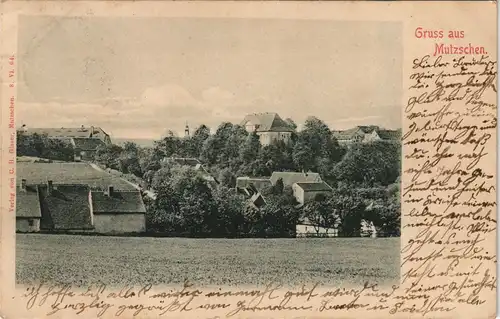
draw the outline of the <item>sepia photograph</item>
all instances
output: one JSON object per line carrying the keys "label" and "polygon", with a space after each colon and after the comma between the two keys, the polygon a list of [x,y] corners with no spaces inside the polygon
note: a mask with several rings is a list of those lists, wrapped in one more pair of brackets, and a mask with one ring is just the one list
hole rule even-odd
{"label": "sepia photograph", "polygon": [[401,22],[250,18],[152,17],[127,17],[20,15],[18,19],[17,51],[16,162],[16,284],[29,285],[40,283],[69,284],[74,286],[143,284],[164,285],[193,281],[199,286],[223,286],[265,285],[272,281],[291,286],[316,282],[326,286],[362,285],[368,281],[383,285],[397,284],[400,279],[402,101],[403,97],[403,28]]}

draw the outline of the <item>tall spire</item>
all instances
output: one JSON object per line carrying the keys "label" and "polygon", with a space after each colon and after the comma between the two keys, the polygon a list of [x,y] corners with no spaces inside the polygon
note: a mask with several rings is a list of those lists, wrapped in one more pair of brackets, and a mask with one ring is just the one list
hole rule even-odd
{"label": "tall spire", "polygon": [[191,136],[190,135],[189,127],[187,122],[186,120],[185,132],[185,136],[187,137]]}

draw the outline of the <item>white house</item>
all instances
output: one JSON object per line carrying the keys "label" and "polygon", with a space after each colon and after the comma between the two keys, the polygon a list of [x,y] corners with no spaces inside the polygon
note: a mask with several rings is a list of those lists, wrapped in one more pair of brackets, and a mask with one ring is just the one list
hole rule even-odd
{"label": "white house", "polygon": [[300,182],[298,183],[294,183],[292,186],[293,193],[298,203],[304,204],[315,199],[316,196],[320,194],[327,195],[332,192],[332,187],[327,184],[328,183],[322,182]]}
{"label": "white house", "polygon": [[259,137],[261,145],[268,145],[275,141],[281,141],[288,142],[291,138],[293,130],[277,113],[268,112],[264,113],[255,113],[247,115],[241,123],[248,132],[255,132]]}

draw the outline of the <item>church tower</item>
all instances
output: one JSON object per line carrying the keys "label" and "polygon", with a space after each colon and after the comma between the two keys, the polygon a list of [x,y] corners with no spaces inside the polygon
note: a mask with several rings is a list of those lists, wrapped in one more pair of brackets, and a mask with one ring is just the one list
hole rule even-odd
{"label": "church tower", "polygon": [[186,121],[185,132],[185,136],[188,137],[190,136],[190,133],[188,124]]}

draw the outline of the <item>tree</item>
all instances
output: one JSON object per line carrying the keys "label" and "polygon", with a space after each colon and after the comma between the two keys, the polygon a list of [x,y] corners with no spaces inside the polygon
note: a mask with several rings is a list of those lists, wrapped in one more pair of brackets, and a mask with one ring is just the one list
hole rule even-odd
{"label": "tree", "polygon": [[216,205],[216,209],[212,211],[212,215],[208,217],[208,226],[212,231],[212,233],[218,237],[234,237],[238,236],[243,232],[245,219],[244,215],[245,205],[246,204],[244,198],[237,194],[235,190],[224,187],[217,188],[213,194]]}
{"label": "tree", "polygon": [[307,172],[308,171],[312,168],[311,166],[313,160],[312,153],[312,149],[306,142],[299,139],[295,145],[293,151],[293,161],[296,166],[302,170]]}
{"label": "tree", "polygon": [[297,128],[297,124],[292,120],[294,119],[289,118],[288,117],[285,121],[291,129],[295,131]]}
{"label": "tree", "polygon": [[401,153],[400,144],[396,143],[376,142],[371,143],[357,143],[352,145],[342,160],[334,168],[335,174],[339,180],[344,180],[372,186],[378,184],[386,186],[395,182],[400,174],[401,166]]}
{"label": "tree", "polygon": [[261,146],[260,142],[259,137],[255,132],[253,132],[246,137],[245,141],[241,146],[239,150],[239,155],[240,159],[244,164],[248,164],[255,160],[257,157],[259,153]]}
{"label": "tree", "polygon": [[198,157],[202,156],[201,155],[204,142],[210,137],[210,130],[206,125],[202,124],[195,131],[192,138],[194,152],[193,156]]}
{"label": "tree", "polygon": [[321,228],[329,229],[334,228],[340,223],[340,216],[335,213],[335,209],[325,196],[319,193],[320,196],[316,196],[313,201],[306,203],[303,208],[303,214],[313,226],[315,230],[318,236]]}
{"label": "tree", "polygon": [[222,169],[219,175],[219,179],[218,179],[221,185],[228,188],[234,188],[236,185],[236,176],[228,169]]}
{"label": "tree", "polygon": [[96,151],[95,157],[95,161],[107,168],[110,168],[116,170],[121,170],[122,166],[120,156],[123,152],[123,148],[114,144],[110,144],[112,145],[99,146]]}
{"label": "tree", "polygon": [[126,142],[123,147],[122,151],[119,155],[119,170],[127,175],[129,173],[141,178],[143,174],[139,160],[139,147],[134,143],[130,142]]}
{"label": "tree", "polygon": [[366,206],[362,199],[353,192],[344,194],[337,192],[335,192],[327,199],[328,205],[339,222],[339,235],[347,237],[357,236],[360,234],[361,224]]}
{"label": "tree", "polygon": [[23,132],[17,132],[16,151],[17,156],[31,156],[54,160],[69,161],[74,161],[74,149],[72,145],[69,141],[57,139],[51,139],[46,135],[40,135],[36,133],[27,135],[23,134]]}
{"label": "tree", "polygon": [[220,145],[221,143],[218,137],[214,135],[213,135],[204,141],[201,152],[200,156],[201,160],[209,165],[214,165],[217,163],[218,155],[219,155],[221,146]]}

